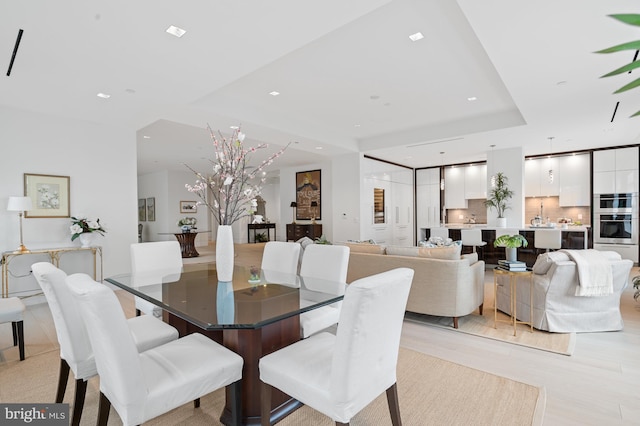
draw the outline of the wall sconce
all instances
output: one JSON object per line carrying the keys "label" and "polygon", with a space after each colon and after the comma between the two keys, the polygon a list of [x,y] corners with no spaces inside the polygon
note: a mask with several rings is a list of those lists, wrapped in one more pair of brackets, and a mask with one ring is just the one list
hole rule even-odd
{"label": "wall sconce", "polygon": [[295,219],[295,211],[297,207],[297,202],[293,201],[290,203],[290,207],[293,209],[292,218],[292,224],[296,224]]}
{"label": "wall sconce", "polygon": [[312,219],[312,224],[316,224],[316,220],[318,203],[317,201],[312,201],[310,205],[310,206],[312,209],[313,214]]}
{"label": "wall sconce", "polygon": [[23,245],[23,240],[22,219],[24,211],[28,211],[32,209],[32,202],[30,197],[23,197],[13,196],[8,199],[7,211],[15,211],[19,212],[20,230],[20,245],[16,252],[19,253],[27,253],[30,251]]}

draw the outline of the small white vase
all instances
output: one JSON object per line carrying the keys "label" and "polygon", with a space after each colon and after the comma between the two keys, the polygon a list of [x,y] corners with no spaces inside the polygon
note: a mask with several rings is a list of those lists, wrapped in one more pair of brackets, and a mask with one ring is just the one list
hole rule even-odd
{"label": "small white vase", "polygon": [[220,225],[217,230],[216,245],[216,269],[219,282],[229,282],[233,280],[234,258],[234,248],[232,231],[232,227],[229,225]]}
{"label": "small white vase", "polygon": [[81,233],[78,238],[79,238],[81,243],[81,247],[90,247],[92,244],[94,240],[94,234],[92,233]]}

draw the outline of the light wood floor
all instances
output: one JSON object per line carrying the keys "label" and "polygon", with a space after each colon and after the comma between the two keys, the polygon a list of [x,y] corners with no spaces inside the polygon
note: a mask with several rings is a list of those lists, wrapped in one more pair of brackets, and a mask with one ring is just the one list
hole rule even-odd
{"label": "light wood floor", "polygon": [[[547,396],[544,425],[640,425],[640,305],[633,300],[633,288],[628,288],[623,295],[625,329],[620,332],[578,334],[573,356],[565,356],[409,322],[405,322],[401,342],[402,346],[474,368],[530,384],[545,387]],[[43,345],[35,345],[34,350],[42,349],[45,345],[57,344],[54,327],[46,304],[28,305],[28,311],[25,321],[25,333]],[[13,359],[17,357],[17,350],[10,346],[11,328],[9,324],[2,324],[0,331],[0,386],[8,385],[1,382],[3,368],[10,368]],[[129,295],[119,291],[119,295],[128,316],[133,315],[133,302]],[[491,271],[486,271],[486,286],[492,286],[493,278]],[[632,269],[631,277],[640,274],[638,267]]]}

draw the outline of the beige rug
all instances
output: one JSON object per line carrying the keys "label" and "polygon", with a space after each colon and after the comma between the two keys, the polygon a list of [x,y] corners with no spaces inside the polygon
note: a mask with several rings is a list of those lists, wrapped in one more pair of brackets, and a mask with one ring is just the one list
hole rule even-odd
{"label": "beige rug", "polygon": [[[540,388],[463,366],[406,349],[401,349],[398,368],[399,398],[403,425],[541,425],[546,399],[544,388]],[[43,403],[52,401],[55,395],[59,359],[57,350],[28,358],[22,362],[11,362],[0,370],[0,403],[22,402]],[[201,408],[195,410],[191,404],[186,404],[145,424],[154,425],[217,425],[224,401],[224,392],[216,391],[202,399]],[[383,394],[352,419],[351,425],[380,425],[391,424],[386,398]],[[312,425],[334,425],[330,419],[307,407],[302,407],[278,424],[285,426]],[[81,425],[96,424],[99,379],[93,378],[89,383]],[[73,396],[73,381],[70,380],[64,402],[71,403]],[[112,408],[109,425],[122,424],[117,414]]]}

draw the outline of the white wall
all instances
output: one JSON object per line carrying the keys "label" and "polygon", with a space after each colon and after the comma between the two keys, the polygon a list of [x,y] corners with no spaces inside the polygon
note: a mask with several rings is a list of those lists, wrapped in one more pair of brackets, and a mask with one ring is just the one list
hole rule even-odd
{"label": "white wall", "polygon": [[[0,233],[3,237],[0,241],[0,250],[5,251],[17,249],[19,242],[19,227],[17,213],[5,211],[8,196],[23,195],[23,173],[70,176],[70,215],[85,215],[91,218],[99,218],[107,232],[105,236],[98,239],[96,243],[103,246],[105,277],[130,271],[129,244],[137,241],[136,156],[135,131],[127,129],[0,107],[0,139],[3,145],[0,160]],[[71,223],[70,218],[24,218],[23,223],[25,245],[29,248],[45,248],[67,245],[80,246],[79,241],[70,242],[69,227]],[[37,284],[28,271],[34,256],[21,256],[25,261],[13,261],[8,265],[12,275],[28,275],[23,278],[10,278],[10,294],[37,289]],[[75,253],[65,255],[65,264],[70,272],[84,271],[89,272],[86,259],[71,259]]]}
{"label": "white wall", "polygon": [[[502,171],[508,177],[508,187],[515,192],[509,203],[510,209],[505,210],[505,216],[507,219],[507,227],[518,228],[523,226],[525,210],[524,205],[524,155],[521,147],[492,151],[487,153],[487,190],[491,188],[490,180],[492,175]],[[496,210],[487,208],[487,222],[491,225],[495,225],[497,216]]]}
{"label": "white wall", "polygon": [[[359,153],[354,153],[338,157],[333,159],[332,166],[333,173],[331,194],[333,199],[332,205],[336,207],[331,210],[333,228],[330,240],[334,242],[343,242],[351,239],[356,240],[360,240],[360,215],[361,193],[360,186],[361,160],[364,156]],[[323,190],[323,201],[326,196]],[[326,232],[323,225],[323,231]]]}

